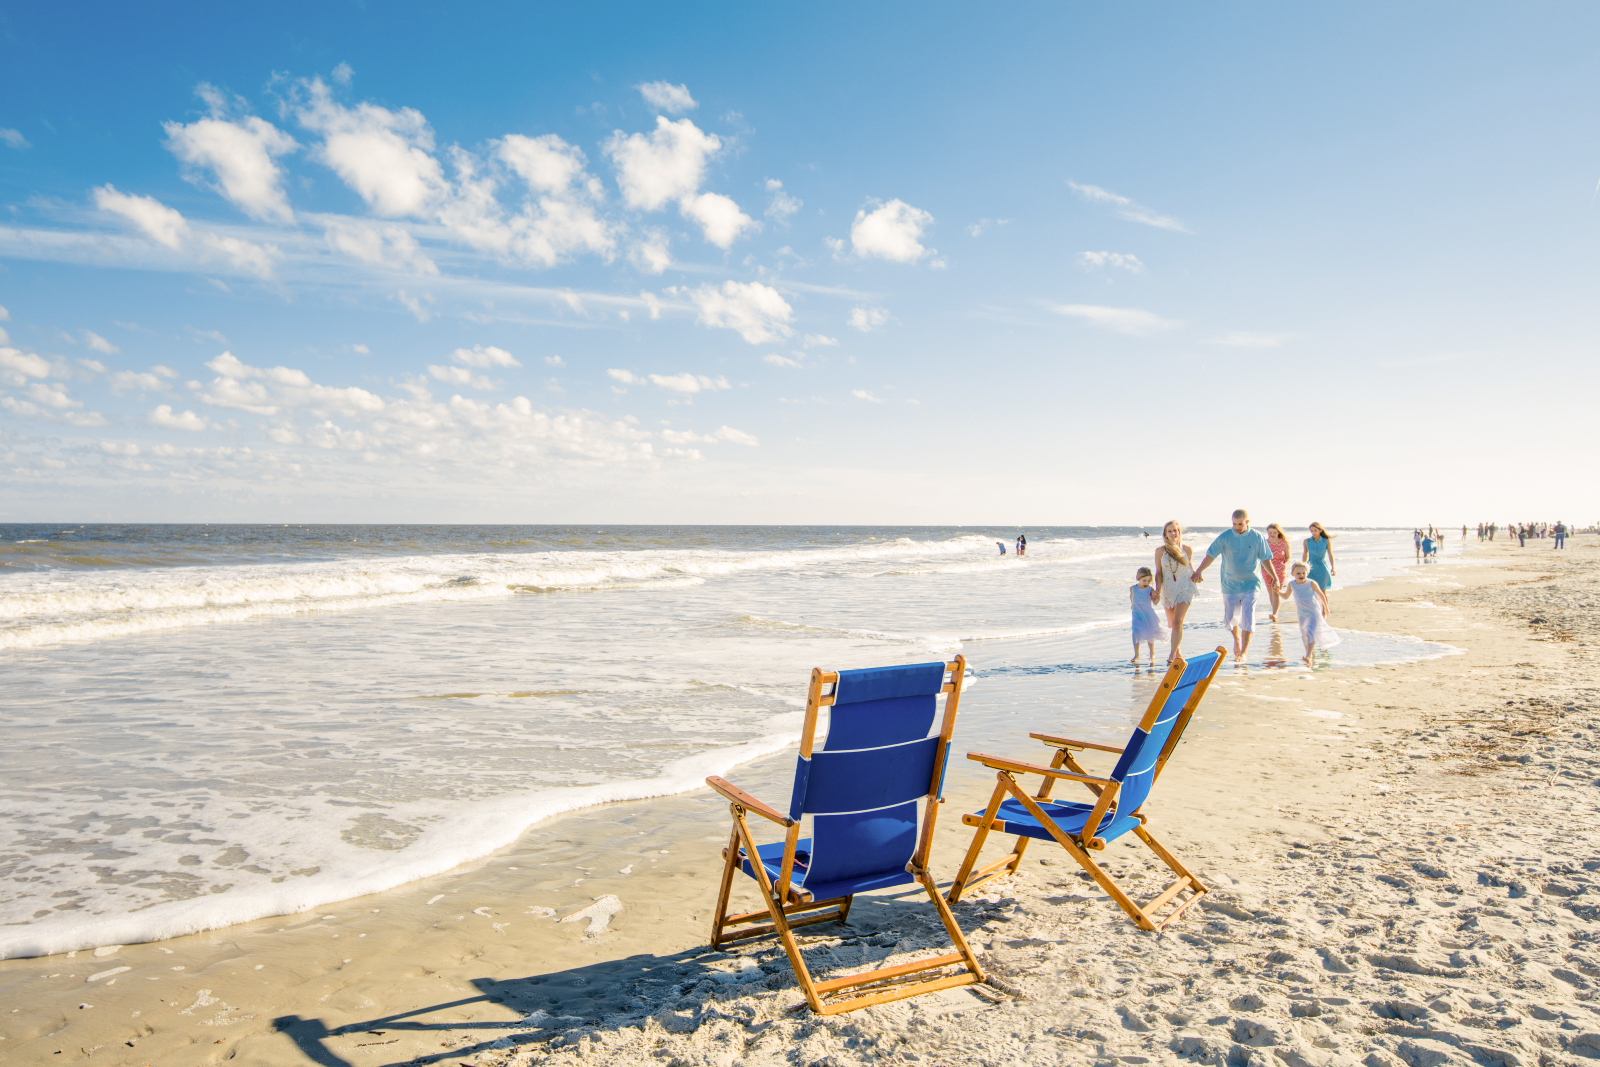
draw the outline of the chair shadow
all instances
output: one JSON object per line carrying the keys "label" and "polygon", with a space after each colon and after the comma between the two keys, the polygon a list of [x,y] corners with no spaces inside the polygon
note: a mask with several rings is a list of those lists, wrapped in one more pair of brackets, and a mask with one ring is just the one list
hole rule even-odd
{"label": "chair shadow", "polygon": [[[508,979],[472,978],[478,994],[362,1021],[329,1027],[322,1019],[287,1015],[273,1019],[273,1027],[294,1043],[309,1062],[328,1067],[353,1067],[353,1062],[330,1045],[330,1040],[362,1035],[392,1039],[395,1035],[479,1031],[484,1040],[393,1061],[389,1065],[426,1065],[550,1040],[568,1030],[605,1031],[640,1025],[643,1014],[692,1011],[698,1017],[718,1001],[762,989],[788,988],[800,994],[788,960],[777,940],[769,937],[736,944],[723,951],[701,946],[668,955],[641,953],[565,970]],[[847,925],[825,924],[801,930],[803,942],[839,938],[859,946],[861,970],[898,951],[898,934],[944,936],[942,927],[920,886],[892,895],[858,895]],[[429,1020],[431,1014],[481,1004],[501,1005],[520,1016],[512,1019],[457,1021]],[[768,984],[757,987],[731,979],[729,970],[715,966],[738,956],[756,958]],[[981,925],[982,917],[962,908],[957,919],[964,930]]]}

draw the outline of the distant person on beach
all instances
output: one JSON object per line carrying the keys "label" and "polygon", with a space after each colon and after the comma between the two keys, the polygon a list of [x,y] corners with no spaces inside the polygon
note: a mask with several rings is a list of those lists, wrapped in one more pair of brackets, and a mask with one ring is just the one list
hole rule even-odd
{"label": "distant person on beach", "polygon": [[[1259,531],[1251,530],[1248,512],[1242,508],[1232,514],[1232,528],[1218,535],[1209,548],[1201,564],[1192,574],[1192,579],[1197,582],[1203,579],[1203,573],[1215,559],[1222,558],[1222,589],[1224,601],[1224,627],[1233,633],[1235,660],[1243,659],[1247,653],[1254,627],[1254,604],[1259,585],[1257,574],[1258,564],[1271,561],[1272,555],[1266,539]],[[1274,579],[1268,578],[1269,587],[1274,584]]]}
{"label": "distant person on beach", "polygon": [[1340,643],[1340,637],[1328,622],[1328,602],[1326,593],[1315,580],[1308,577],[1310,569],[1307,563],[1301,561],[1294,564],[1292,570],[1294,578],[1290,585],[1295,602],[1300,632],[1305,649],[1304,664],[1311,666],[1314,647],[1330,648]]}
{"label": "distant person on beach", "polygon": [[1016,555],[1019,557],[1025,556],[1027,545],[1027,541],[1025,533],[1018,535],[1016,542]]}
{"label": "distant person on beach", "polygon": [[1567,530],[1563,520],[1558,520],[1553,529],[1554,539],[1553,549],[1563,549],[1564,547]]}
{"label": "distant person on beach", "polygon": [[1527,532],[1527,528],[1525,524],[1516,524],[1516,532],[1519,542],[1519,547],[1525,547]]}
{"label": "distant person on beach", "polygon": [[[1267,525],[1266,536],[1272,556],[1270,562],[1262,566],[1263,579],[1268,580],[1271,608],[1269,620],[1276,623],[1281,601],[1280,593],[1288,579],[1287,568],[1290,551],[1290,546],[1285,533],[1280,525],[1274,522]],[[1272,572],[1271,576],[1267,573],[1269,566]],[[1275,584],[1270,580],[1275,577]]]}
{"label": "distant person on beach", "polygon": [[1155,552],[1156,588],[1167,617],[1170,640],[1168,663],[1179,656],[1185,617],[1197,591],[1193,577],[1192,548],[1183,543],[1183,526],[1176,520],[1171,520],[1163,527],[1163,546]]}
{"label": "distant person on beach", "polygon": [[1004,542],[997,541],[996,543],[999,550],[999,555],[1003,556],[1006,555],[1007,550]]}
{"label": "distant person on beach", "polygon": [[1436,554],[1436,541],[1430,536],[1425,536],[1422,541],[1421,546],[1421,557],[1424,562],[1433,558]]}
{"label": "distant person on beach", "polygon": [[1137,664],[1139,659],[1139,647],[1142,642],[1148,646],[1148,663],[1153,666],[1154,643],[1163,636],[1163,629],[1154,608],[1158,595],[1153,583],[1153,574],[1149,567],[1139,567],[1136,573],[1136,584],[1130,586],[1130,598],[1132,613],[1132,630],[1133,650],[1132,663]]}
{"label": "distant person on beach", "polygon": [[1423,534],[1420,528],[1414,528],[1413,534],[1415,555],[1417,560],[1421,561]]}
{"label": "distant person on beach", "polygon": [[1312,522],[1308,528],[1311,536],[1304,541],[1303,561],[1308,563],[1310,577],[1324,593],[1333,588],[1333,578],[1336,574],[1336,563],[1331,546],[1331,536],[1319,522]]}

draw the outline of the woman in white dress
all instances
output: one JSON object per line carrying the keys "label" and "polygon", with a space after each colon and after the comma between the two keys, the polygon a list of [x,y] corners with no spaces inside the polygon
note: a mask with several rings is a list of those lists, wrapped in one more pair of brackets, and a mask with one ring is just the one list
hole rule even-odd
{"label": "woman in white dress", "polygon": [[1192,547],[1183,543],[1183,526],[1176,520],[1171,520],[1164,526],[1162,547],[1155,552],[1156,587],[1161,604],[1166,611],[1171,639],[1168,663],[1179,656],[1184,618],[1197,592],[1193,577]]}

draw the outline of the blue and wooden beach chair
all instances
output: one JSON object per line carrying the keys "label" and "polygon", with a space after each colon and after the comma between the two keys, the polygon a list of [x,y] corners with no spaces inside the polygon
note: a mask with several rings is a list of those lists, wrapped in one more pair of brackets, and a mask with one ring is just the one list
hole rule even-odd
{"label": "blue and wooden beach chair", "polygon": [[[964,892],[989,879],[1017,871],[1030,839],[1054,840],[1072,856],[1142,929],[1161,930],[1209,889],[1149,833],[1143,808],[1152,788],[1222,662],[1226,649],[1220,647],[1186,662],[1175,658],[1127,746],[1118,748],[1039,733],[1029,735],[1057,751],[1049,767],[972,752],[967,757],[997,771],[997,784],[986,810],[962,817],[977,830],[947,899],[954,904]],[[1178,880],[1144,906],[1137,905],[1090,855],[1131,830],[1178,876]],[[990,832],[1015,835],[1014,848],[1004,858],[977,871],[972,870]],[[1120,756],[1108,778],[1091,775],[1075,760],[1073,753],[1087,749]],[[1082,781],[1097,798],[1088,803],[1054,801],[1050,796],[1056,780]],[[1042,774],[1044,782],[1032,797],[1015,781],[1018,774]],[[1191,894],[1163,919],[1157,912],[1186,891]]]}
{"label": "blue and wooden beach chair", "polygon": [[[709,777],[706,783],[729,800],[733,821],[711,935],[712,947],[775,933],[781,939],[811,1009],[827,1016],[936,990],[981,982],[985,977],[928,870],[929,855],[965,668],[963,656],[952,661],[834,672],[813,670],[790,807],[785,815],[721,778]],[[826,922],[846,922],[854,894],[916,882],[926,890],[957,952],[818,982],[811,977],[794,933],[795,928]],[[755,879],[765,900],[762,911],[728,915],[728,904],[736,870]],[[756,844],[746,817],[752,813],[784,828],[783,842]],[[826,741],[818,751],[814,742],[820,712],[832,707]],[[940,730],[930,737],[940,693],[947,695]],[[961,970],[908,982],[908,976],[952,966]],[[800,837],[804,817],[811,816],[812,836]]]}

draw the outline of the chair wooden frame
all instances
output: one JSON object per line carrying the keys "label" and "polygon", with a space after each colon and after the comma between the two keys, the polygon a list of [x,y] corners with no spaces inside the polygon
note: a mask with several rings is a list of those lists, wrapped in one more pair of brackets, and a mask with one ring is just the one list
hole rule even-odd
{"label": "chair wooden frame", "polygon": [[[943,799],[938,796],[955,721],[966,663],[962,655],[945,665],[951,677],[939,691],[947,696],[932,778],[917,847],[905,868],[928,894],[957,952],[823,981],[814,980],[803,958],[795,929],[826,922],[846,923],[854,894],[817,901],[803,888],[792,884],[802,820],[790,818],[718,776],[706,779],[708,785],[730,801],[732,825],[711,932],[712,948],[776,934],[783,945],[809,1005],[818,1014],[833,1015],[938,990],[983,982],[986,977],[927,867],[938,811]],[[800,748],[801,758],[811,758],[820,708],[833,706],[840,673],[812,670]],[[785,828],[784,853],[776,884],[760,860],[747,818],[751,813]],[[741,849],[748,858],[765,903],[764,910],[730,915],[728,911],[734,877],[741,867]],[[912,981],[910,976],[959,964],[962,972]]]}
{"label": "chair wooden frame", "polygon": [[[947,896],[950,903],[958,902],[962,894],[989,880],[1016,872],[1031,838],[1018,834],[1012,851],[994,863],[973,871],[990,831],[1004,833],[1005,823],[996,817],[1008,793],[1063,847],[1142,929],[1159,931],[1180,917],[1186,908],[1210,890],[1149,832],[1142,809],[1131,813],[1139,822],[1132,830],[1178,878],[1144,906],[1135,902],[1092,857],[1091,852],[1104,850],[1108,842],[1094,835],[1116,798],[1121,783],[1091,774],[1077,762],[1074,754],[1086,750],[1120,755],[1125,749],[1040,733],[1029,735],[1056,750],[1050,767],[978,753],[968,753],[968,758],[997,771],[997,784],[983,815],[964,814],[962,823],[978,828]],[[1057,780],[1081,781],[1098,799],[1079,834],[1064,832],[1037,802],[1049,800]],[[1219,645],[1217,658],[1210,672],[1196,682],[1159,755],[1153,771],[1152,789],[1224,659],[1227,651]],[[1187,666],[1186,660],[1174,659],[1139,725],[1148,733]],[[1017,774],[1039,774],[1044,777],[1038,792],[1030,796],[1016,781]],[[1158,912],[1187,890],[1191,893],[1162,918]]]}

